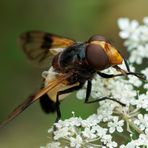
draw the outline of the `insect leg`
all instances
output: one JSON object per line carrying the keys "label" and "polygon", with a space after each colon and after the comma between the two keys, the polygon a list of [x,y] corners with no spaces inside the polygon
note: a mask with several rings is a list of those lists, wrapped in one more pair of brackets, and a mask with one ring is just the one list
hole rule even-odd
{"label": "insect leg", "polygon": [[98,73],[101,77],[106,78],[113,78],[119,76],[123,76],[125,74],[116,74],[118,75],[110,74],[103,73],[101,72],[97,72],[97,75]]}
{"label": "insect leg", "polygon": [[91,80],[86,81],[89,82],[87,84],[86,97],[84,102],[86,102],[84,103],[88,102],[91,92],[92,85]]}
{"label": "insect leg", "polygon": [[102,101],[107,100],[111,100],[116,102],[123,106],[125,106],[125,104],[113,98],[105,97],[101,97],[103,98],[99,98],[95,100],[89,101],[88,100],[84,102],[88,104]]}
{"label": "insect leg", "polygon": [[97,72],[97,75],[98,73],[101,77],[106,78],[112,78],[120,76],[131,75],[133,75],[141,79],[146,80],[145,76],[143,74],[131,72],[127,72],[123,74],[124,73],[113,75],[115,74],[106,74],[101,72]]}
{"label": "insect leg", "polygon": [[117,100],[112,98],[106,97],[99,98],[95,100],[89,101],[90,94],[91,92],[92,84],[90,80],[88,80],[86,93],[86,97],[84,103],[90,104],[91,103],[99,102],[105,100],[111,100],[116,102],[123,106],[124,106],[126,105],[121,102]]}
{"label": "insect leg", "polygon": [[130,68],[128,63],[126,59],[124,58],[125,65],[127,69],[128,72],[130,72]]}
{"label": "insect leg", "polygon": [[79,85],[69,88],[65,90],[60,91],[57,93],[56,102],[56,107],[57,115],[56,122],[58,122],[58,121],[61,117],[60,104],[59,96],[65,94],[75,91],[81,89],[84,84],[85,83],[80,83]]}
{"label": "insect leg", "polygon": [[[144,74],[132,72],[128,71],[128,72],[120,68],[119,66],[115,65],[114,68],[118,71],[120,71],[122,75],[133,75],[139,78],[139,79],[146,80],[146,78]],[[119,75],[120,75],[120,74],[119,73]]]}

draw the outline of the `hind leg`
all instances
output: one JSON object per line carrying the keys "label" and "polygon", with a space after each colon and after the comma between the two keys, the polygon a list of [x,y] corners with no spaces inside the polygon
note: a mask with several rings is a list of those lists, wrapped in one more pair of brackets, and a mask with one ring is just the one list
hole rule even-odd
{"label": "hind leg", "polygon": [[77,86],[76,86],[69,88],[65,90],[60,91],[57,93],[56,100],[56,104],[55,102],[56,106],[56,110],[57,114],[56,122],[58,122],[58,121],[61,117],[60,104],[59,96],[65,94],[70,93],[77,90],[81,89],[83,87],[84,83],[81,83]]}

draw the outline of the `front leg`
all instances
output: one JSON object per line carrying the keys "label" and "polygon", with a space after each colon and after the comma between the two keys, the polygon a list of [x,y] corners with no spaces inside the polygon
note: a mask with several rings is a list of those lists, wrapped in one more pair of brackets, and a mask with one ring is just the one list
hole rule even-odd
{"label": "front leg", "polygon": [[108,74],[100,72],[97,72],[97,74],[104,78],[113,78],[118,76],[122,76],[124,74],[118,74],[116,75],[112,74]]}
{"label": "front leg", "polygon": [[112,68],[114,68],[118,71],[122,73],[118,75],[133,75],[139,78],[140,79],[144,80],[145,82],[146,78],[145,75],[140,73],[132,72],[128,71],[128,72],[122,69],[117,65],[116,65]]}
{"label": "front leg", "polygon": [[57,117],[55,122],[58,122],[61,117],[60,104],[59,96],[65,94],[70,93],[77,90],[81,89],[83,87],[84,83],[80,83],[79,85],[75,86],[72,87],[58,92],[56,98],[56,107]]}
{"label": "front leg", "polygon": [[104,78],[114,78],[115,77],[129,75],[133,75],[143,80],[146,80],[145,76],[143,74],[131,72],[127,72],[114,75],[115,74],[108,74],[100,72],[97,72],[97,74]]}

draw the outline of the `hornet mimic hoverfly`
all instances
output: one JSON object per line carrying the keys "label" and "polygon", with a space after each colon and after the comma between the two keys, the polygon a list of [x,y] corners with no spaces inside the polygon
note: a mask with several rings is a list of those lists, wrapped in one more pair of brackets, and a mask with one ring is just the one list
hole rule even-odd
{"label": "hornet mimic hoverfly", "polygon": [[[88,41],[82,42],[77,42],[71,39],[48,33],[40,31],[31,31],[23,33],[20,37],[19,42],[21,47],[28,58],[33,62],[39,65],[44,66],[51,66],[48,72],[43,73],[44,79],[44,86],[35,94],[29,97],[21,104],[15,109],[9,115],[0,125],[1,128],[6,124],[13,119],[23,111],[30,105],[37,100],[40,100],[40,103],[43,109],[46,113],[56,112],[57,116],[56,121],[57,121],[61,118],[60,104],[61,100],[63,100],[66,95],[74,91],[78,90],[82,88],[85,82],[87,82],[87,89],[86,94],[85,103],[89,103],[98,102],[107,99],[115,101],[123,105],[124,104],[112,98],[108,97],[103,97],[96,100],[90,101],[89,99],[91,91],[91,87],[92,85],[91,81],[94,75],[97,74],[104,78],[112,78],[117,76],[128,75],[134,75],[142,79],[144,79],[142,74],[135,73],[130,71],[127,61],[123,58],[117,49],[104,37],[99,35],[95,35],[91,37]],[[110,67],[114,68],[121,73],[116,75],[112,74],[108,74],[101,72],[101,71]],[[121,69],[118,65],[122,63],[124,60],[127,70],[127,71]]]}

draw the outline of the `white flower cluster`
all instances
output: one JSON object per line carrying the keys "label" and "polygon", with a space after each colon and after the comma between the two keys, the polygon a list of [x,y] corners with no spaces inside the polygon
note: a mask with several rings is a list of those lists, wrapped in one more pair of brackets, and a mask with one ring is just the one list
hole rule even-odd
{"label": "white flower cluster", "polygon": [[[54,135],[53,139],[56,140],[62,140],[62,144],[61,142],[60,145],[57,146],[58,143],[56,141],[55,145],[59,148],[73,147],[76,148],[84,147],[89,148],[93,148],[102,147],[102,145],[105,145],[110,148],[117,147],[117,144],[114,140],[113,142],[113,137],[109,134],[111,133],[115,132],[113,131],[122,132],[123,130],[124,121],[123,120],[119,120],[118,116],[113,117],[109,119],[108,120],[107,128],[102,127],[99,125],[102,121],[104,119],[100,116],[96,114],[94,114],[84,120],[81,118],[76,117],[72,117],[63,121],[60,120],[58,123],[55,123],[55,127],[53,127],[57,129],[55,131],[52,129],[49,130],[49,133],[54,133]],[[54,144],[52,143],[51,143],[47,145],[46,148],[52,148],[50,147]],[[99,141],[101,142],[97,143],[95,143]],[[41,148],[45,148],[46,147],[41,147]],[[103,123],[107,123],[107,120],[106,122]]]}
{"label": "white flower cluster", "polygon": [[[146,67],[141,71],[146,77],[147,81],[143,81],[134,76],[130,76],[126,77],[125,76],[108,79],[101,78],[99,75],[96,75],[92,81],[92,86],[91,99],[95,100],[105,96],[110,97],[115,99],[125,104],[127,106],[123,106],[116,102],[112,100],[104,100],[99,102],[99,108],[97,109],[97,113],[90,116],[86,119],[74,116],[70,118],[63,121],[61,120],[57,123],[48,131],[52,138],[52,142],[41,148],[70,148],[68,147],[79,148],[83,147],[86,148],[112,148],[116,147],[125,148],[129,148],[148,147],[148,67]],[[130,54],[129,60],[131,64],[140,64],[145,61],[144,59],[148,58],[148,17],[144,17],[144,25],[140,25],[136,20],[131,21],[127,18],[119,19],[118,23],[121,30],[120,34],[119,34],[121,38],[126,39],[125,44]],[[85,84],[83,89],[79,90],[77,93],[77,99],[85,99],[86,95],[86,90],[87,84]],[[109,74],[119,74],[114,68],[110,68],[102,72]],[[130,68],[132,72],[137,71],[136,68],[131,65],[130,64]],[[119,66],[123,69],[126,69],[124,63]]]}
{"label": "white flower cluster", "polygon": [[[146,77],[147,82],[148,81],[148,67],[146,68],[140,72],[143,73]],[[144,86],[144,87],[147,91],[148,89],[148,83],[145,83]],[[147,92],[148,95],[148,90]]]}
{"label": "white flower cluster", "polygon": [[[122,77],[117,77],[113,79],[104,79],[98,75],[96,75],[92,81],[92,88],[91,97],[95,99],[102,97],[108,96],[112,96],[112,97],[117,99],[119,101],[127,105],[128,106],[133,102],[135,102],[135,98],[137,95],[137,91],[133,88],[137,87],[137,88],[141,86],[142,84],[142,83],[137,77],[131,76],[130,76],[128,80],[126,79],[120,78]],[[77,98],[84,99],[84,97],[86,93],[86,89],[84,86],[84,88],[77,92]],[[117,74],[117,72],[112,69],[114,68],[111,68],[102,72],[107,73],[109,73],[109,71],[112,71],[112,74]]]}
{"label": "white flower cluster", "polygon": [[141,148],[139,147],[147,148],[148,146],[148,136],[144,134],[140,134],[138,139],[134,140],[132,140],[126,145],[121,145],[120,148]]}
{"label": "white flower cluster", "polygon": [[131,54],[129,60],[131,63],[142,64],[142,62],[144,58],[148,59],[148,17],[144,17],[143,22],[145,24],[141,25],[137,22],[139,21],[133,20],[131,21],[127,18],[122,18],[118,20],[118,23],[119,27],[121,30],[119,34],[122,39],[125,39],[124,45],[128,48],[127,49],[130,53]]}

